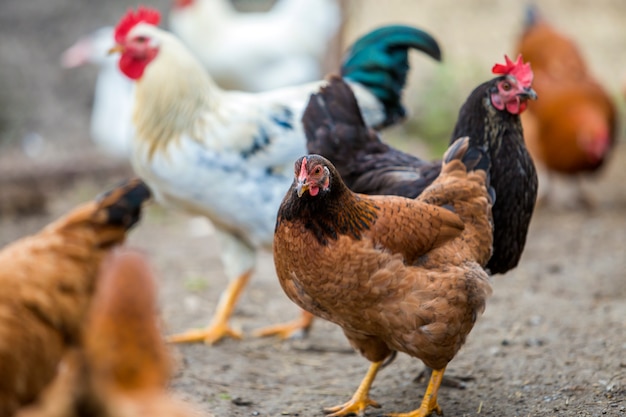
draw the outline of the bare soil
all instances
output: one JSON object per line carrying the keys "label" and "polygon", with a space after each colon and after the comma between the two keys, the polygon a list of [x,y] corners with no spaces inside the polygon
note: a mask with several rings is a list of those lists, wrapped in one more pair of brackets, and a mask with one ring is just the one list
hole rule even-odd
{"label": "bare soil", "polygon": [[[493,278],[494,294],[463,349],[447,368],[450,375],[473,377],[464,390],[442,388],[439,401],[447,416],[626,416],[626,171],[626,145],[622,140],[605,170],[596,178],[584,182],[585,188],[597,203],[594,210],[570,209],[565,199],[537,210],[532,222],[526,250],[518,269]],[[219,416],[323,416],[321,409],[347,401],[366,372],[368,362],[352,351],[337,325],[317,320],[307,338],[283,342],[272,339],[227,340],[215,346],[193,345],[172,347],[180,366],[171,388],[204,411]],[[6,0],[0,6],[0,56],[4,68],[21,68],[24,110],[18,126],[2,137],[13,138],[32,129],[46,137],[45,162],[66,161],[68,155],[80,158],[95,151],[86,139],[89,95],[95,72],[85,75],[63,73],[54,66],[59,53],[77,36],[106,22],[114,22],[129,2],[72,2],[65,0],[28,1]],[[140,225],[132,232],[128,244],[148,252],[160,281],[160,297],[164,327],[168,334],[207,324],[226,281],[210,225],[151,205]],[[443,45],[450,45],[452,63],[469,56],[487,66],[510,48],[522,7],[506,1],[475,0],[462,7],[451,1],[415,3],[392,1],[388,10],[371,1],[360,3],[346,35],[395,19],[418,24],[441,36]],[[546,1],[546,7],[570,33],[581,38],[595,59],[593,66],[614,89],[624,74],[625,6],[621,1],[569,2],[567,8],[560,9],[562,2]],[[280,290],[269,253],[262,253],[256,273],[237,308],[233,321],[248,336],[254,329],[293,318],[299,311]],[[0,246],[35,231],[76,204],[91,198],[123,176],[102,173],[76,180],[62,188],[46,183],[46,192],[51,196],[46,214],[22,218],[0,217]],[[426,383],[413,381],[423,366],[420,361],[401,354],[395,362],[380,372],[370,395],[384,407],[367,411],[367,415],[413,410],[419,405]],[[1,147],[0,166],[5,167],[37,163],[21,154],[15,139]],[[594,23],[580,24],[582,16]],[[34,88],[23,77],[33,77]],[[613,26],[620,18],[622,22],[620,29]],[[408,9],[416,18],[406,18]]]}

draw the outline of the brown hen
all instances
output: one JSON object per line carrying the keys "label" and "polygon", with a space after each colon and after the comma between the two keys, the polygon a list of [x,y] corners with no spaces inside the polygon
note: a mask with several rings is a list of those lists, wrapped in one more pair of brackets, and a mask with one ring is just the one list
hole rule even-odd
{"label": "brown hen", "polygon": [[124,242],[128,230],[139,220],[142,205],[150,196],[149,190],[140,180],[133,180],[101,196],[94,201],[81,205],[65,216],[49,225],[37,234],[19,240],[0,250],[0,288],[0,386],[0,415],[11,415],[18,407],[32,402],[43,388],[54,378],[59,363],[67,348],[79,342],[82,322],[94,290],[96,277],[102,260],[112,248]]}
{"label": "brown hen", "polygon": [[[570,39],[555,29],[540,17],[535,6],[530,6],[527,11],[527,15],[524,32],[518,42],[517,49],[532,66],[535,76],[533,85],[540,99],[528,104],[528,111],[521,115],[527,146],[537,165],[549,173],[558,173],[577,178],[582,174],[593,172],[602,166],[614,145],[616,136],[616,110],[613,101],[606,91],[590,73],[578,46]],[[582,191],[579,184],[578,201],[588,207],[592,202]],[[543,186],[542,197],[546,197],[548,189]]]}
{"label": "brown hen", "polygon": [[157,298],[156,283],[146,259],[138,251],[120,250],[111,254],[104,262],[93,301],[87,315],[82,345],[66,354],[61,371],[36,405],[24,409],[15,417],[157,417],[161,416],[180,417],[200,415],[172,397],[165,391],[170,378],[172,363],[170,354],[162,339],[157,317]]}
{"label": "brown hen", "polygon": [[464,343],[491,290],[487,274],[482,267],[491,256],[492,246],[491,198],[487,185],[488,156],[477,148],[469,148],[469,139],[457,140],[446,153],[440,176],[416,200],[393,196],[369,196],[350,192],[335,168],[327,159],[317,155],[302,157],[295,163],[295,179],[279,210],[274,242],[274,259],[279,280],[287,295],[302,308],[341,326],[350,343],[373,363],[351,401],[325,410],[332,416],[362,414],[367,406],[380,406],[369,398],[369,389],[383,361],[397,351],[417,357],[434,370],[420,408],[403,416],[417,417],[442,412],[437,401],[437,392],[446,367]]}

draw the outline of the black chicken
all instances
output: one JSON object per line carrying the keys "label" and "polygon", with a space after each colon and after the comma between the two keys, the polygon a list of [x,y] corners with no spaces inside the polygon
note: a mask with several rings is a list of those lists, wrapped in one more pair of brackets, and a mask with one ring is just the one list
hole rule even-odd
{"label": "black chicken", "polygon": [[[470,146],[481,148],[490,155],[492,162],[490,171],[491,183],[496,195],[496,201],[493,207],[494,233],[493,253],[485,268],[490,274],[505,273],[517,265],[524,249],[528,228],[537,196],[537,177],[534,164],[525,146],[519,114],[525,110],[528,99],[536,99],[536,94],[531,87],[532,73],[529,64],[523,64],[520,56],[516,63],[506,58],[506,65],[495,65],[493,70],[498,76],[480,85],[473,91],[460,109],[458,121],[452,134],[451,143],[458,137],[470,136]],[[426,161],[393,148],[381,141],[379,134],[365,126],[356,101],[349,87],[339,78],[332,78],[329,84],[316,94],[312,95],[302,119],[306,131],[308,152],[322,155],[333,163],[350,189],[362,194],[391,194],[413,198],[417,196],[438,177],[442,161]]]}

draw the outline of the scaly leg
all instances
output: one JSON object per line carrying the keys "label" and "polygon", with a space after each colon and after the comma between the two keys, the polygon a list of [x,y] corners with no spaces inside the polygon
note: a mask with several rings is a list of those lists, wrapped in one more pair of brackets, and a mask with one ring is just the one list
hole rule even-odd
{"label": "scaly leg", "polygon": [[420,407],[413,411],[408,413],[386,414],[386,417],[425,417],[430,415],[434,412],[438,415],[442,415],[443,412],[437,401],[438,391],[443,379],[443,377],[445,370],[445,368],[438,370],[432,370],[431,377],[425,394]]}
{"label": "scaly leg", "polygon": [[[444,375],[441,386],[462,390],[467,388],[466,382],[475,380],[475,377],[471,375],[460,376],[456,376]],[[427,380],[430,380],[433,370],[430,368],[425,366],[419,374],[414,378],[413,382],[418,382],[420,383]]]}
{"label": "scaly leg", "polygon": [[351,400],[341,405],[324,409],[324,413],[331,413],[325,417],[335,417],[346,416],[354,414],[360,416],[364,416],[364,410],[369,406],[376,408],[380,408],[379,404],[369,398],[369,392],[372,384],[379,369],[383,363],[383,361],[371,363],[369,370],[351,399]]}
{"label": "scaly leg", "polygon": [[209,345],[213,344],[225,337],[231,337],[237,339],[242,339],[241,332],[235,330],[230,327],[228,323],[235,305],[252,274],[252,270],[249,270],[230,284],[222,294],[215,313],[210,325],[206,329],[192,330],[180,334],[169,336],[166,340],[171,343],[182,343],[203,342]]}
{"label": "scaly leg", "polygon": [[262,328],[255,331],[254,336],[258,337],[277,336],[282,339],[287,339],[299,334],[303,335],[307,334],[313,321],[314,317],[312,314],[304,310],[302,310],[300,317],[292,321]]}

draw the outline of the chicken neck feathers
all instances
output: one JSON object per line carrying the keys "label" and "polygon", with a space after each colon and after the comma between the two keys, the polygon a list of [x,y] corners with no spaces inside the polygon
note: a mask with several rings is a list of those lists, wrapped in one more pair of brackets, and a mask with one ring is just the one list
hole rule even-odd
{"label": "chicken neck feathers", "polygon": [[496,197],[493,209],[494,233],[493,254],[486,267],[493,274],[506,272],[516,267],[522,255],[530,222],[536,202],[538,182],[535,166],[525,145],[522,126],[519,116],[494,109],[489,99],[489,90],[499,78],[495,78],[480,85],[472,92],[459,111],[459,116],[450,140],[463,136],[470,136],[470,146],[479,148],[488,153],[491,161],[490,178]]}

